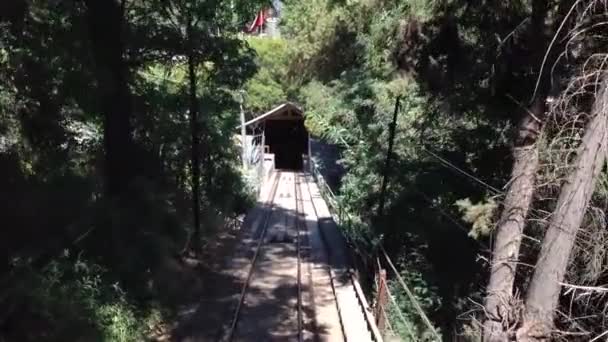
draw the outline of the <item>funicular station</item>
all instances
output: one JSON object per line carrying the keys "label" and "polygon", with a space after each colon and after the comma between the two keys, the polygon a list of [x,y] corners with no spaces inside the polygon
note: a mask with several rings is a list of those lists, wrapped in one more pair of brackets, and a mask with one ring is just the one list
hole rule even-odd
{"label": "funicular station", "polygon": [[248,121],[241,119],[240,136],[244,169],[259,179],[258,205],[246,220],[250,225],[244,225],[251,242],[241,247],[252,257],[245,268],[242,263],[225,271],[231,275],[243,274],[243,286],[223,340],[234,341],[376,341],[382,340],[363,294],[356,280],[350,274],[348,250],[332,217],[331,212],[310,172],[314,167],[311,155],[311,139],[305,125],[305,116],[302,110],[293,103],[285,103]]}
{"label": "funicular station", "polygon": [[251,169],[261,170],[261,174],[266,177],[274,170],[283,170],[300,171],[309,166],[308,160],[311,153],[309,136],[304,124],[304,116],[302,110],[292,103],[285,103],[241,125],[241,139],[244,167]]}

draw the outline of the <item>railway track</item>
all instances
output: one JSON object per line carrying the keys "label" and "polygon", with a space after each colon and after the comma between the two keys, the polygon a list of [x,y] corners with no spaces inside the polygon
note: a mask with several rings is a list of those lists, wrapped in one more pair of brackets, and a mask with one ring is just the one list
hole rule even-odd
{"label": "railway track", "polygon": [[281,177],[281,172],[278,170],[270,189],[268,198],[264,204],[265,208],[264,216],[262,224],[262,231],[260,236],[252,258],[250,267],[241,291],[239,298],[231,323],[229,330],[226,336],[223,340],[229,342],[233,341],[241,313],[241,309],[242,309],[250,282],[253,276],[258,256],[259,256],[261,248],[265,240],[268,229],[268,224],[273,211],[275,197]]}
{"label": "railway track", "polygon": [[336,308],[344,341],[368,342],[383,342],[382,337],[376,325],[369,306],[363,292],[350,267],[350,258],[344,244],[343,238],[334,222],[330,211],[322,197],[318,188],[311,186],[311,182],[306,182],[306,188],[310,195],[313,213],[318,222],[316,228],[322,249],[328,253],[323,258],[327,264],[326,271],[329,275]]}
{"label": "railway track", "polygon": [[311,253],[310,234],[307,224],[306,208],[304,204],[305,200],[302,191],[302,175],[298,173],[295,176],[295,190],[297,219],[296,222],[297,238],[298,266],[297,274],[298,280],[298,341],[320,341],[317,329],[318,323],[316,319],[317,309],[315,303],[316,299],[313,272],[312,266],[313,262]]}
{"label": "railway track", "polygon": [[295,224],[296,236],[297,270],[297,317],[298,327],[297,325],[298,333],[298,341],[301,342],[304,340],[304,319],[302,289],[302,262],[303,256],[302,249],[305,244],[302,240],[302,228],[301,219],[304,214],[303,209],[299,177],[298,173],[294,173],[294,192],[296,204],[296,215]]}
{"label": "railway track", "polygon": [[346,305],[341,307],[345,292],[343,286],[336,286],[334,279],[340,275],[333,274],[329,262],[327,241],[321,232],[317,218],[317,211],[306,175],[296,172],[284,172],[278,171],[268,193],[258,238],[244,283],[242,287],[229,329],[222,340],[227,342],[236,341],[266,341],[270,340],[291,341],[371,341],[365,329],[357,329],[356,335],[347,333],[344,319],[352,319],[352,311],[360,309],[355,305]]}

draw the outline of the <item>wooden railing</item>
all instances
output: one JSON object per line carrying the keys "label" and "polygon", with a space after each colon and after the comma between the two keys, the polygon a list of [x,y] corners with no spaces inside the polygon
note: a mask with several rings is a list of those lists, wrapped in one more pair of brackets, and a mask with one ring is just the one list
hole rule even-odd
{"label": "wooden railing", "polygon": [[[391,284],[402,291],[413,306],[414,311],[435,341],[441,341],[441,337],[424,311],[417,298],[401,276],[393,262],[380,243],[376,246],[371,247],[375,252],[370,251],[370,248],[364,248],[354,239],[343,232],[343,236],[356,255],[352,255],[354,263],[358,259],[362,267],[356,267],[357,278],[361,278],[358,273],[360,268],[366,271],[373,271],[375,294],[372,301],[373,313],[376,325],[383,338],[407,335],[411,341],[418,341],[419,337],[401,309],[397,300],[391,292]],[[321,194],[328,206],[335,222],[344,230],[351,231],[352,224],[355,220],[353,216],[342,208],[338,199],[321,174],[312,157],[309,161],[312,175],[318,186]]]}

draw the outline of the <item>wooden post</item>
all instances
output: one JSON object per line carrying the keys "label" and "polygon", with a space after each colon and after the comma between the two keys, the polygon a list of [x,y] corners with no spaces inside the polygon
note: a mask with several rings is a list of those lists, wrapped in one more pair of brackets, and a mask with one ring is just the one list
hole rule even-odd
{"label": "wooden post", "polygon": [[378,275],[378,291],[377,293],[375,313],[376,325],[383,336],[386,328],[386,318],[385,313],[388,300],[388,294],[386,289],[387,283],[386,281],[387,277],[386,270],[380,268]]}
{"label": "wooden post", "polygon": [[389,144],[386,157],[385,164],[382,177],[381,189],[379,203],[377,214],[377,218],[379,219],[383,216],[383,212],[385,203],[386,190],[388,182],[388,178],[390,170],[390,165],[392,157],[394,142],[396,127],[396,123],[400,105],[400,96],[398,96],[396,100],[392,122],[389,128]]}
{"label": "wooden post", "polygon": [[311,142],[311,138],[310,134],[307,134],[308,138],[308,171],[312,173],[312,153]]}

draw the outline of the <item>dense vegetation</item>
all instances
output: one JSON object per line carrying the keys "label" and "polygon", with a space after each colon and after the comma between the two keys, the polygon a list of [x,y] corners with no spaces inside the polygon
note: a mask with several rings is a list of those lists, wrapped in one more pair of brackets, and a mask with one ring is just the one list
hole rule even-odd
{"label": "dense vegetation", "polygon": [[256,11],[258,3],[250,1],[92,1],[3,1],[0,7],[0,147],[2,220],[1,251],[0,341],[77,340],[139,341],[170,319],[177,306],[190,299],[200,287],[198,271],[179,260],[202,253],[205,242],[250,204],[250,195],[242,184],[231,132],[238,123],[238,98],[234,94],[255,71],[254,53],[237,35],[248,16]]}
{"label": "dense vegetation", "polygon": [[[352,239],[368,245],[368,251],[374,253],[380,240],[395,259],[400,261],[403,272],[446,340],[457,336],[481,339],[481,322],[486,324],[486,338],[546,339],[549,331],[561,331],[559,338],[589,339],[606,331],[600,285],[606,276],[605,239],[606,226],[598,217],[604,214],[605,173],[594,174],[601,179],[592,199],[578,197],[579,213],[589,204],[565,279],[558,277],[560,267],[552,262],[560,258],[568,260],[569,248],[552,253],[554,239],[544,244],[532,282],[532,271],[546,231],[561,225],[550,212],[560,207],[558,197],[570,198],[562,181],[580,176],[574,158],[586,123],[597,113],[592,110],[595,95],[601,102],[602,62],[606,52],[605,35],[601,33],[604,3],[593,1],[514,1],[492,2],[448,1],[352,1],[315,0],[287,2],[282,34],[287,44],[287,61],[281,61],[282,92],[305,107],[308,128],[316,135],[343,147],[343,164],[347,170],[339,192],[340,204],[361,221],[349,230]],[[587,286],[584,295],[592,299],[588,302],[581,301],[573,287],[563,289],[563,314],[556,316],[556,329],[539,321],[552,322],[553,301],[534,296],[534,281],[543,285],[560,282]],[[391,169],[384,169],[396,98],[401,99]],[[401,308],[421,337],[426,329],[406,299]],[[388,190],[382,199],[382,178],[388,177]],[[487,334],[498,325],[501,332],[491,338]],[[603,157],[595,160],[602,168]],[[377,208],[385,200],[384,210]],[[580,227],[574,222],[573,233]]]}
{"label": "dense vegetation", "polygon": [[[239,169],[238,148],[232,139],[241,105],[252,116],[289,99],[305,108],[308,129],[315,136],[340,147],[345,174],[338,192],[339,205],[355,220],[343,228],[351,241],[363,247],[362,257],[375,256],[383,244],[444,340],[457,339],[497,341],[589,340],[608,331],[605,290],[608,273],[606,211],[608,188],[605,168],[606,140],[606,4],[600,1],[329,0],[285,1],[280,38],[242,37],[240,29],[268,1],[164,0],[94,0],[72,1],[17,0],[0,2],[0,215],[3,225],[0,241],[0,341],[83,340],[138,341],[166,333],[179,305],[193,300],[202,286],[198,265],[211,250],[208,244],[251,205],[252,196]],[[412,332],[422,340],[434,338],[394,279],[390,282],[400,307],[391,309],[396,332],[405,339]],[[391,164],[385,167],[395,107],[397,114]]]}

